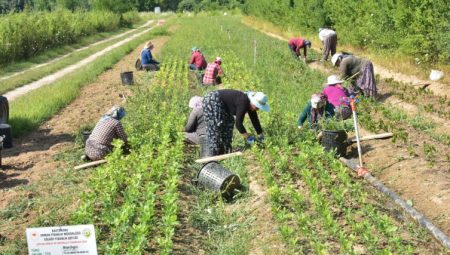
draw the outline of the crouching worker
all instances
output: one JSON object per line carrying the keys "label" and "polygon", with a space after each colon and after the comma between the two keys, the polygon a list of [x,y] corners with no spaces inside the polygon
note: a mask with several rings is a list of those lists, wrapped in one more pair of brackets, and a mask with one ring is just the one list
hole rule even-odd
{"label": "crouching worker", "polygon": [[[293,38],[289,40],[288,45],[293,57],[296,59],[301,58],[306,64],[307,54],[307,47],[311,48],[311,43],[309,40],[305,40],[301,38]],[[302,58],[300,49],[303,49],[303,58]]]}
{"label": "crouching worker", "polygon": [[334,108],[332,104],[328,103],[325,95],[321,94],[313,94],[310,101],[307,104],[300,116],[298,120],[298,129],[302,129],[304,123],[307,119],[311,128],[317,129],[320,118],[329,118],[334,116]]}
{"label": "crouching worker", "polygon": [[218,85],[222,83],[221,78],[221,77],[225,75],[221,67],[222,61],[221,57],[217,57],[214,62],[208,64],[206,68],[205,73],[203,77],[203,85]]}
{"label": "crouching worker", "polygon": [[373,66],[372,62],[366,59],[361,58],[353,56],[347,56],[343,54],[337,53],[332,56],[332,62],[333,66],[339,67],[341,78],[351,79],[352,81],[353,89],[356,93],[359,90],[363,92],[365,97],[371,97],[375,98],[377,95],[377,90]]}
{"label": "crouching worker", "polygon": [[188,143],[199,144],[201,140],[206,136],[206,125],[204,120],[203,115],[202,103],[203,97],[195,96],[189,100],[189,106],[192,110],[189,117],[188,121],[184,129],[186,140]]}
{"label": "crouching worker", "polygon": [[189,69],[192,70],[203,70],[207,67],[207,63],[204,56],[197,47],[193,47],[192,49],[192,53],[191,58],[189,62]]}
{"label": "crouching worker", "polygon": [[141,52],[141,60],[142,68],[147,71],[155,71],[159,70],[159,65],[160,63],[158,61],[154,60],[152,55],[151,50],[153,50],[154,46],[152,42],[150,41],[146,43],[146,44]]}
{"label": "crouching worker", "polygon": [[342,86],[343,81],[339,80],[339,79],[336,75],[332,75],[327,78],[327,85],[322,92],[325,96],[328,102],[333,105],[335,114],[337,119],[342,120],[348,119],[352,114],[349,101],[347,100],[349,96],[349,92],[346,88]]}
{"label": "crouching worker", "polygon": [[245,92],[229,89],[211,91],[203,98],[203,107],[204,117],[206,124],[207,145],[210,156],[218,155],[231,152],[232,146],[233,126],[235,125],[240,134],[246,139],[247,143],[251,144],[255,142],[255,137],[249,134],[246,130],[243,124],[245,114],[248,114],[260,141],[264,139],[263,133],[257,112],[258,108],[265,112],[269,112],[269,106],[267,103],[267,96],[261,92]]}
{"label": "crouching worker", "polygon": [[85,150],[85,154],[89,160],[99,160],[104,158],[107,154],[111,152],[113,148],[112,141],[115,139],[122,139],[125,143],[125,148],[128,148],[127,137],[125,133],[122,125],[120,121],[125,115],[125,111],[123,107],[118,106],[114,106],[99,120],[86,142]]}

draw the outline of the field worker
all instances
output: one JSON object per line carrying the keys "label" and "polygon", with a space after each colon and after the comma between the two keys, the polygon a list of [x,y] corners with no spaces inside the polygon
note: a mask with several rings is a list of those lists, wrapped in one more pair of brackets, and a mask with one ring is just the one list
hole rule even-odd
{"label": "field worker", "polygon": [[373,65],[371,61],[357,57],[351,55],[344,58],[343,54],[338,53],[332,56],[332,65],[339,67],[342,79],[352,79],[352,83],[354,87],[353,90],[357,91],[360,90],[368,97],[376,97],[377,93],[376,83],[374,73]]}
{"label": "field worker", "polygon": [[194,96],[189,100],[189,106],[192,110],[189,117],[188,121],[184,129],[185,135],[187,142],[195,144],[199,144],[201,138],[206,136],[206,125],[203,116],[202,101],[204,97]]}
{"label": "field worker", "polygon": [[327,78],[327,85],[322,93],[324,94],[330,104],[333,105],[335,114],[337,119],[342,119],[344,120],[350,117],[352,113],[348,100],[345,100],[350,96],[346,88],[342,86],[343,81],[341,81],[336,75],[332,75]]}
{"label": "field worker", "polygon": [[141,52],[141,60],[142,68],[148,71],[155,71],[159,70],[159,62],[153,59],[153,57],[151,51],[154,47],[153,43],[150,41],[148,41]]}
{"label": "field worker", "polygon": [[197,47],[193,47],[192,49],[192,53],[191,58],[189,62],[189,69],[192,70],[203,70],[207,67],[207,63],[204,56],[203,55]]}
{"label": "field worker", "polygon": [[211,156],[217,155],[230,152],[231,148],[233,132],[233,126],[235,125],[240,134],[246,139],[247,143],[252,144],[256,141],[255,137],[249,134],[246,130],[243,124],[245,114],[248,114],[260,141],[264,140],[263,131],[258,117],[257,110],[260,109],[265,112],[269,112],[269,106],[267,103],[267,96],[261,92],[245,92],[229,89],[223,89],[210,92],[203,98],[203,106],[204,118],[206,122],[207,144]]}
{"label": "field worker", "polygon": [[298,128],[301,129],[304,122],[308,120],[311,128],[317,128],[319,120],[323,117],[328,118],[334,116],[334,106],[327,102],[326,96],[323,94],[313,94],[310,101],[307,104],[303,111],[299,117],[298,122]]}
{"label": "field worker", "polygon": [[207,65],[204,76],[203,77],[203,84],[206,85],[217,85],[222,83],[221,81],[221,77],[225,75],[224,74],[222,68],[221,69],[222,60],[220,57],[216,57],[215,61]]}
{"label": "field worker", "polygon": [[301,38],[291,38],[288,43],[289,49],[290,49],[292,54],[295,59],[301,58],[300,48],[301,50],[303,47],[303,53],[304,57],[302,58],[304,62],[306,62],[307,54],[307,47],[311,48],[311,42],[307,40],[305,40]]}
{"label": "field worker", "polygon": [[85,155],[91,160],[99,160],[104,158],[107,154],[111,152],[113,148],[112,143],[113,139],[122,139],[125,143],[125,147],[128,147],[127,140],[127,136],[124,131],[123,127],[120,121],[125,115],[125,111],[123,107],[118,106],[114,106],[99,120],[86,142],[85,151]]}
{"label": "field worker", "polygon": [[336,53],[337,39],[337,34],[334,30],[326,28],[320,28],[319,31],[319,37],[323,45],[323,50],[324,54],[323,56],[323,60],[326,61],[328,60],[328,56],[331,51],[331,56],[332,56]]}

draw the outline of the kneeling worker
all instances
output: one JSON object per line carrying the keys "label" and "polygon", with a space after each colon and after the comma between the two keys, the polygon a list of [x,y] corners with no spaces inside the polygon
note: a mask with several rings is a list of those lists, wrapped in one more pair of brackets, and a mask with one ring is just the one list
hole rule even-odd
{"label": "kneeling worker", "polygon": [[304,122],[308,119],[311,128],[318,128],[318,123],[321,118],[329,118],[334,116],[334,108],[332,104],[328,103],[325,94],[313,94],[310,100],[304,109],[298,120],[298,128],[301,129]]}
{"label": "kneeling worker", "polygon": [[201,139],[206,136],[206,125],[204,120],[203,115],[202,103],[203,97],[195,96],[189,100],[189,106],[192,110],[189,117],[188,121],[184,129],[185,135],[187,142],[195,144],[199,144]]}
{"label": "kneeling worker", "polygon": [[85,151],[85,155],[91,160],[99,160],[104,158],[107,154],[111,152],[113,148],[112,141],[115,139],[122,139],[125,143],[125,148],[128,147],[127,136],[124,131],[123,127],[120,121],[125,115],[125,111],[123,107],[118,106],[114,106],[99,120],[94,129],[89,137],[86,142]]}

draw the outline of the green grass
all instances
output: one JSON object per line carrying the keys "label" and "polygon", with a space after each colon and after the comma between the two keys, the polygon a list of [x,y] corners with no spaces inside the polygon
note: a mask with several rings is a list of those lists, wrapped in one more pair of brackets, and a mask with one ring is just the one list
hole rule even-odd
{"label": "green grass", "polygon": [[[9,69],[19,71],[24,70],[24,73],[1,81],[0,93],[4,93],[13,89],[37,80],[56,71],[75,63],[93,54],[130,36],[129,34],[100,44],[78,52],[74,52],[68,56],[62,59],[48,65],[29,70],[25,70],[26,68],[31,67],[35,64],[45,63],[53,58],[56,58],[75,49],[76,48],[67,46],[56,50],[52,50],[33,60],[35,62],[24,62],[12,65]],[[123,29],[118,33],[111,33],[108,35],[113,36],[127,31]],[[142,30],[146,28],[139,28],[136,33]],[[100,36],[94,36],[96,40]],[[92,38],[91,42],[96,42]]]}
{"label": "green grass", "polygon": [[159,28],[145,34],[122,46],[115,49],[108,54],[100,57],[96,60],[79,71],[65,76],[64,80],[58,81],[51,85],[45,86],[37,90],[32,91],[25,95],[16,99],[11,104],[10,123],[13,128],[13,134],[15,137],[23,135],[37,127],[45,120],[52,116],[78,96],[81,88],[85,85],[95,80],[98,75],[112,66],[117,62],[125,55],[135,49],[140,44],[153,37],[153,33],[159,33],[166,28]]}

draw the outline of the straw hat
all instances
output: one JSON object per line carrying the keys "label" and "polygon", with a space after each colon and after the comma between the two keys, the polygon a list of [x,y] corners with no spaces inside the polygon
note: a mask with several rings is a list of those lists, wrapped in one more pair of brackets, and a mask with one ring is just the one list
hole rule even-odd
{"label": "straw hat", "polygon": [[154,46],[152,42],[150,41],[148,41],[145,46],[144,48],[150,48]]}
{"label": "straw hat", "polygon": [[267,103],[268,99],[266,95],[262,92],[248,92],[247,94],[250,101],[250,102],[258,108],[265,112],[268,112],[269,110],[270,109],[268,104]]}
{"label": "straw hat", "polygon": [[329,85],[340,84],[344,82],[342,81],[336,76],[336,75],[332,75],[328,77],[327,80],[327,85]]}

